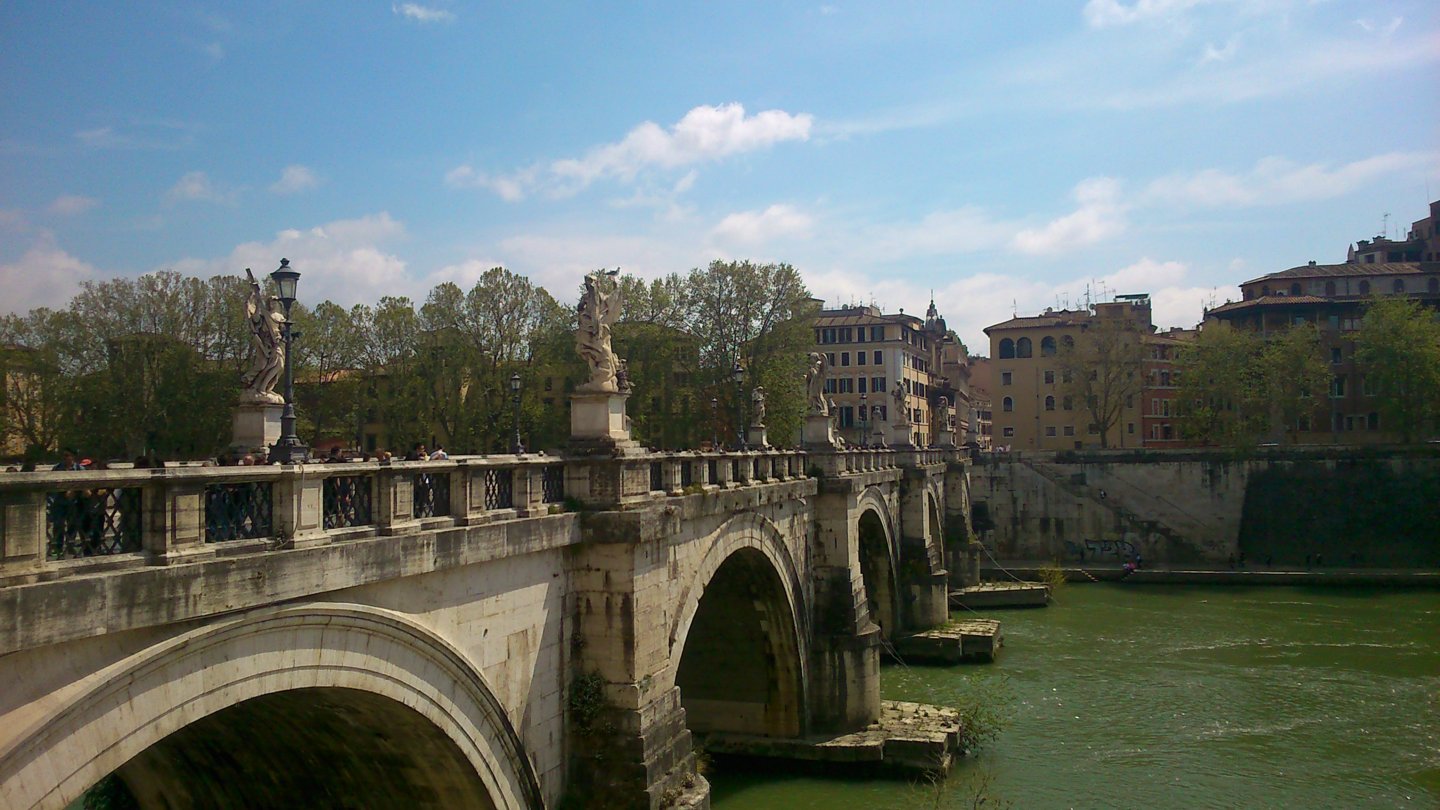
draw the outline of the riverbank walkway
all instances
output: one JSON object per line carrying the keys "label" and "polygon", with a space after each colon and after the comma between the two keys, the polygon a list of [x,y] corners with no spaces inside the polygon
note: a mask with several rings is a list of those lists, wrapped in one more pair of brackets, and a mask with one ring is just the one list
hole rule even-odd
{"label": "riverbank walkway", "polygon": [[[1128,573],[1120,562],[1080,565],[1068,562],[1059,566],[1070,582],[1102,581],[1135,584],[1211,584],[1219,585],[1356,586],[1408,587],[1440,589],[1440,569],[1383,569],[1336,567],[1291,568],[1256,566],[1230,568],[1224,565],[1147,565]],[[1000,560],[997,564],[981,565],[981,577],[986,580],[1037,580],[1039,568],[1053,566],[1053,562],[1029,560]]]}

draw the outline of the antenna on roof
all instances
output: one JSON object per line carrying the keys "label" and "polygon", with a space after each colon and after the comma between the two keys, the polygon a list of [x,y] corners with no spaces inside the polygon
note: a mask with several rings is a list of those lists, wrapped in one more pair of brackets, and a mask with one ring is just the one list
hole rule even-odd
{"label": "antenna on roof", "polygon": [[1018,308],[1016,303],[1016,299],[1012,298],[1012,317],[1018,317]]}
{"label": "antenna on roof", "polygon": [[1391,215],[1389,212],[1385,212],[1382,216],[1382,234],[1385,238],[1389,239],[1388,226],[1388,220]]}

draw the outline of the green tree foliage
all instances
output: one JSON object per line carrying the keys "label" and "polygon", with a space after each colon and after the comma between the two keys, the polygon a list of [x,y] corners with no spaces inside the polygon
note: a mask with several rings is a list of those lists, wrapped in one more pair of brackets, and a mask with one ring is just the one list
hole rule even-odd
{"label": "green tree foliage", "polygon": [[1195,342],[1179,351],[1180,378],[1181,428],[1187,438],[1210,444],[1243,446],[1267,436],[1293,438],[1300,420],[1314,412],[1318,397],[1325,393],[1329,374],[1318,333],[1314,325],[1304,324],[1265,337],[1216,323],[1203,329]]}
{"label": "green tree foliage", "polygon": [[1118,318],[1096,318],[1073,343],[1067,341],[1061,347],[1057,355],[1062,376],[1062,391],[1082,405],[1099,434],[1102,448],[1109,448],[1110,431],[1118,425],[1129,402],[1139,395],[1142,387],[1143,332],[1136,322]]}
{"label": "green tree foliage", "polygon": [[1367,387],[1376,394],[1383,427],[1397,434],[1407,443],[1440,428],[1440,322],[1433,311],[1412,300],[1396,297],[1384,297],[1369,302],[1356,339],[1356,360],[1365,371]]}
{"label": "green tree foliage", "polygon": [[[624,310],[616,338],[631,355],[632,377],[639,400],[631,410],[641,440],[661,446],[695,446],[717,432],[727,443],[738,435],[736,420],[750,421],[750,390],[761,384],[767,393],[766,421],[772,443],[789,444],[798,434],[804,414],[803,374],[807,355],[813,342],[812,325],[817,306],[797,272],[788,264],[757,264],[747,261],[716,261],[705,267],[647,282],[622,276],[621,289]],[[747,372],[742,387],[736,388],[730,374],[737,360]],[[719,427],[710,411],[710,399],[717,400]]]}

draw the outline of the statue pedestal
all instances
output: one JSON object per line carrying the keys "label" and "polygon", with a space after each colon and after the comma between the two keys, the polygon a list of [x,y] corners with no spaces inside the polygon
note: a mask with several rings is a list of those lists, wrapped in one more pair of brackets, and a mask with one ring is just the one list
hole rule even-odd
{"label": "statue pedestal", "polygon": [[952,448],[956,446],[954,431],[947,429],[941,429],[935,434],[934,443],[935,446],[946,448]]}
{"label": "statue pedestal", "polygon": [[237,451],[267,453],[269,447],[277,442],[281,434],[281,416],[283,404],[252,402],[238,404],[233,412],[231,449]]}
{"label": "statue pedestal", "polygon": [[747,435],[747,442],[750,448],[755,449],[769,449],[771,446],[768,441],[766,425],[753,425],[748,428]]}
{"label": "statue pedestal", "polygon": [[631,439],[625,403],[629,395],[625,393],[611,392],[576,392],[571,395],[571,450],[580,453],[622,453],[641,450],[639,444]]}
{"label": "statue pedestal", "polygon": [[833,448],[838,446],[831,418],[827,415],[811,413],[807,414],[802,432],[802,442],[808,447],[818,447]]}
{"label": "statue pedestal", "polygon": [[912,427],[910,423],[892,423],[890,426],[889,446],[896,448],[910,448],[914,447],[912,435]]}

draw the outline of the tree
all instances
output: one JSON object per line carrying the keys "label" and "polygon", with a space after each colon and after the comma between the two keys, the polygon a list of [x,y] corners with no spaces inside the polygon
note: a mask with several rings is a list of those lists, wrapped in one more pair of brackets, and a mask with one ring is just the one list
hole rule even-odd
{"label": "tree", "polygon": [[1180,422],[1182,434],[1188,439],[1216,445],[1234,444],[1252,436],[1259,430],[1255,427],[1263,411],[1263,382],[1257,361],[1261,347],[1256,333],[1237,330],[1224,323],[1206,324],[1194,342],[1180,349],[1177,354],[1180,376],[1178,399],[1182,404]]}
{"label": "tree", "polygon": [[1416,301],[1398,297],[1387,297],[1369,301],[1356,339],[1355,361],[1364,369],[1366,387],[1376,394],[1378,408],[1385,427],[1409,443],[1440,425],[1440,323],[1433,312]]}
{"label": "tree", "polygon": [[1258,376],[1262,382],[1261,395],[1267,407],[1268,429],[1277,434],[1288,434],[1293,443],[1301,419],[1313,413],[1317,396],[1325,393],[1330,375],[1321,344],[1319,331],[1312,323],[1298,324],[1266,338],[1258,358]]}
{"label": "tree", "polygon": [[1108,448],[1110,430],[1118,424],[1126,408],[1142,390],[1143,331],[1137,322],[1119,318],[1096,318],[1085,327],[1077,340],[1064,342],[1058,354],[1059,367],[1062,373],[1062,391],[1077,400],[1083,405],[1100,437],[1102,448]]}

